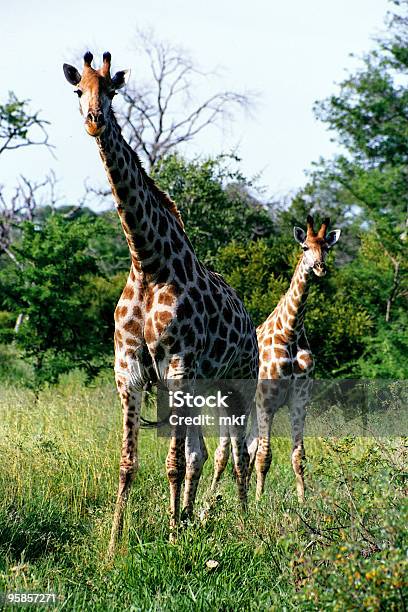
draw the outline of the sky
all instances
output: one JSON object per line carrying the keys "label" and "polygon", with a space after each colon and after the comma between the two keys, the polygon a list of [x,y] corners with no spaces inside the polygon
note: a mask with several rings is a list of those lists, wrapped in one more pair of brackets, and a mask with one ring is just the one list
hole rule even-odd
{"label": "sky", "polygon": [[384,31],[384,16],[391,6],[387,0],[210,0],[203,2],[191,0],[122,0],[116,3],[106,0],[40,0],[17,0],[0,4],[0,21],[2,25],[2,51],[0,55],[1,102],[5,101],[8,91],[14,91],[19,99],[30,99],[32,110],[42,109],[41,116],[49,121],[50,142],[55,146],[55,159],[43,148],[28,148],[2,154],[0,160],[0,184],[12,188],[20,174],[39,181],[52,167],[58,179],[57,189],[65,202],[74,202],[83,195],[85,178],[89,177],[93,184],[106,187],[107,183],[95,142],[86,134],[78,109],[78,102],[62,72],[62,62],[72,63],[85,48],[111,50],[113,71],[130,67],[132,86],[145,77],[134,49],[136,29],[154,28],[156,38],[187,49],[199,67],[207,70],[218,69],[219,79],[211,82],[212,91],[226,89],[258,92],[258,101],[250,115],[239,114],[231,125],[222,130],[210,129],[182,151],[188,156],[208,155],[235,150],[242,159],[241,169],[248,178],[261,173],[260,183],[265,186],[265,197],[276,199],[293,192],[306,182],[305,173],[320,156],[329,157],[335,153],[336,147],[324,125],[316,120],[312,112],[313,103],[336,92],[336,85],[358,66],[358,60],[349,54],[360,55],[374,46],[373,37]]}

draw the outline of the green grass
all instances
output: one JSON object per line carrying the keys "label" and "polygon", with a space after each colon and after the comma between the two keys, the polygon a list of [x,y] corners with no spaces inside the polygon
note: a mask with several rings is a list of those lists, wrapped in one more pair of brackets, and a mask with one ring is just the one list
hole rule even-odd
{"label": "green grass", "polygon": [[[0,591],[55,591],[63,597],[56,608],[67,610],[361,610],[404,610],[407,606],[407,484],[403,470],[407,449],[404,439],[382,442],[371,440],[307,440],[307,502],[299,508],[289,458],[289,440],[273,439],[274,458],[264,498],[257,506],[251,486],[249,514],[243,518],[238,507],[234,485],[228,469],[220,486],[221,500],[213,504],[203,523],[198,519],[182,532],[176,544],[168,544],[168,490],[164,466],[168,442],[147,429],[141,433],[140,453],[141,467],[132,490],[121,551],[110,564],[105,559],[117,482],[121,426],[120,408],[112,381],[101,380],[91,388],[84,387],[77,376],[70,376],[57,387],[42,392],[37,401],[31,391],[5,386],[0,397]],[[216,440],[208,440],[210,454],[199,489],[197,513],[213,501],[208,494],[212,473],[212,456]],[[215,568],[206,567],[209,559],[219,562]]]}

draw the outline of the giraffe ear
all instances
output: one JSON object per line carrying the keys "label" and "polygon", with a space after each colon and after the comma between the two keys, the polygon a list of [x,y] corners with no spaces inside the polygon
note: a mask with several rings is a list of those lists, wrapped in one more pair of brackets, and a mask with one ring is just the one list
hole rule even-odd
{"label": "giraffe ear", "polygon": [[75,86],[76,85],[80,82],[81,78],[81,76],[78,71],[74,66],[65,63],[64,62],[63,67],[64,74],[67,80],[70,84]]}
{"label": "giraffe ear", "polygon": [[326,237],[326,243],[328,247],[329,248],[333,247],[337,242],[339,239],[341,232],[341,230],[337,229],[337,230],[330,231]]}
{"label": "giraffe ear", "polygon": [[111,82],[114,89],[119,89],[125,86],[127,83],[129,79],[130,75],[130,70],[123,70],[115,73],[115,74],[112,78]]}
{"label": "giraffe ear", "polygon": [[302,228],[295,226],[294,229],[294,237],[297,242],[302,245],[305,242],[306,238],[306,233]]}

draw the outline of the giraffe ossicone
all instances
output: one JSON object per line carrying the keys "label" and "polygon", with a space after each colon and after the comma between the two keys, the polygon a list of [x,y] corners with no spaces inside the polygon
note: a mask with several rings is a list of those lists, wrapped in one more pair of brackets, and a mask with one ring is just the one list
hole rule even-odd
{"label": "giraffe ossicone", "polygon": [[[198,259],[184,229],[180,214],[175,204],[146,173],[137,155],[124,139],[112,109],[112,100],[117,90],[125,85],[130,72],[122,70],[110,77],[111,55],[104,53],[102,68],[92,68],[93,55],[86,52],[82,74],[74,67],[64,63],[64,74],[77,93],[87,133],[95,138],[108,177],[130,253],[131,267],[127,283],[115,311],[115,378],[123,409],[123,433],[119,485],[109,550],[112,555],[122,530],[125,506],[138,463],[137,443],[140,418],[141,391],[146,383],[203,379],[256,379],[258,375],[258,348],[255,328],[240,299],[222,277],[206,268]],[[179,520],[181,487],[185,479],[183,510],[185,516],[192,514],[198,483],[207,454],[202,433],[197,427],[174,430],[166,462],[167,474],[170,486],[170,528],[175,529]],[[237,472],[238,493],[244,507],[246,503],[249,458],[243,425],[236,433],[232,443]],[[236,393],[235,403],[244,402],[243,397]]]}

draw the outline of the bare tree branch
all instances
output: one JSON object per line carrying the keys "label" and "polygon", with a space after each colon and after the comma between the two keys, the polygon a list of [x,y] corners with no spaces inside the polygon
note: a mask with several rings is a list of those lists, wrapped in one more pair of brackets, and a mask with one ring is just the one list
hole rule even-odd
{"label": "bare tree branch", "polygon": [[55,192],[56,178],[54,172],[50,171],[43,181],[38,182],[34,182],[21,175],[17,186],[11,196],[7,197],[3,187],[4,186],[0,186],[0,254],[4,253],[17,265],[17,261],[13,253],[10,249],[19,226],[24,221],[33,221],[39,208],[45,204],[49,205],[53,211],[58,203],[58,199]]}
{"label": "bare tree branch", "polygon": [[182,143],[190,141],[210,125],[219,125],[225,120],[231,121],[235,110],[248,110],[254,100],[254,94],[233,92],[228,90],[217,92],[199,101],[194,95],[213,73],[206,73],[198,69],[185,51],[162,41],[158,41],[151,32],[138,32],[138,48],[147,61],[150,77],[148,83],[140,83],[132,89],[128,88],[124,95],[124,104],[117,114],[131,144],[142,157],[150,170],[165,155]]}

